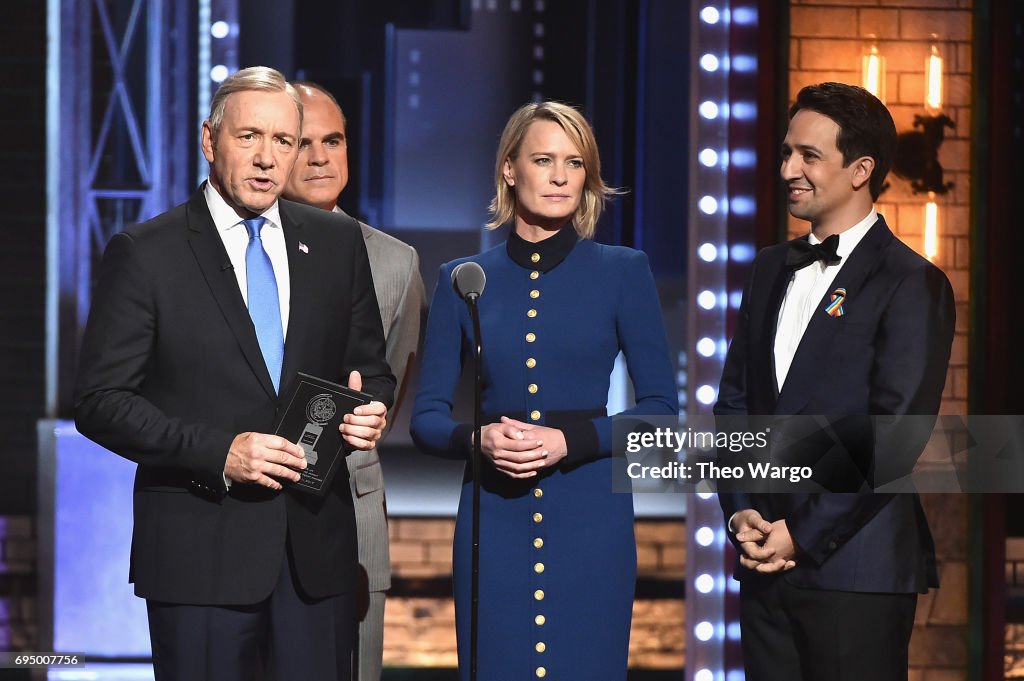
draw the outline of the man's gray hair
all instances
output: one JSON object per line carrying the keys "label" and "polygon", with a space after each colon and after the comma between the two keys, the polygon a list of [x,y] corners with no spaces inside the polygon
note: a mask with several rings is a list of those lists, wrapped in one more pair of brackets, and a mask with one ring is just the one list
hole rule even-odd
{"label": "man's gray hair", "polygon": [[291,85],[279,71],[269,67],[255,66],[240,70],[226,78],[218,88],[212,100],[209,122],[215,139],[223,119],[227,100],[230,95],[239,92],[247,91],[282,92],[288,94],[295,104],[298,113],[300,130],[303,117],[303,106],[297,90]]}

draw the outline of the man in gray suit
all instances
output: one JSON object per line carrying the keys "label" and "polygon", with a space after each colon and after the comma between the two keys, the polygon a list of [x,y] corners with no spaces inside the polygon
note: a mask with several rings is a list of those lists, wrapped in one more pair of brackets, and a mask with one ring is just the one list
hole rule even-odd
{"label": "man in gray suit", "polygon": [[[355,451],[346,457],[356,515],[359,562],[364,571],[363,598],[359,608],[358,644],[353,652],[354,678],[363,681],[380,681],[383,649],[383,620],[385,593],[391,586],[388,536],[382,475],[377,450],[368,451]],[[360,222],[368,254],[386,341],[386,358],[398,382],[390,424],[404,394],[406,371],[417,351],[424,290],[417,253],[410,245]],[[288,199],[343,213],[335,203],[348,181],[346,121],[340,106],[330,93],[314,83],[296,83],[304,108],[304,117],[297,159],[284,193]]]}

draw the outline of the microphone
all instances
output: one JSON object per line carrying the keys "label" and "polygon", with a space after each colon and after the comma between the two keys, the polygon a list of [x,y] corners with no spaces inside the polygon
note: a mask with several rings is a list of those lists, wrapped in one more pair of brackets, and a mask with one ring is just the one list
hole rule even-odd
{"label": "microphone", "polygon": [[233,265],[230,263],[228,263],[221,266],[220,271],[225,272],[225,271],[229,271],[234,269]]}
{"label": "microphone", "polygon": [[456,267],[452,272],[452,280],[453,288],[459,296],[468,302],[473,301],[480,297],[485,287],[486,281],[486,275],[481,266],[474,262],[464,262]]}
{"label": "microphone", "polygon": [[472,481],[472,524],[470,632],[470,681],[476,681],[477,674],[479,617],[480,529],[481,463],[481,433],[483,417],[482,406],[482,342],[479,313],[477,302],[485,287],[486,277],[483,268],[475,262],[464,262],[452,270],[452,284],[455,291],[466,303],[472,321],[474,346],[474,427],[473,450],[471,461]]}

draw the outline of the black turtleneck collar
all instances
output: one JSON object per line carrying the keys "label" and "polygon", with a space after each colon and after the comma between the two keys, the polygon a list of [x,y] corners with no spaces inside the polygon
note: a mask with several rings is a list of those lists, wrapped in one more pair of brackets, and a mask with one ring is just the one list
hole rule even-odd
{"label": "black turtleneck collar", "polygon": [[530,242],[522,238],[513,229],[507,241],[507,253],[514,262],[522,267],[546,273],[551,270],[563,261],[573,249],[578,240],[575,228],[569,223],[552,236],[538,242]]}

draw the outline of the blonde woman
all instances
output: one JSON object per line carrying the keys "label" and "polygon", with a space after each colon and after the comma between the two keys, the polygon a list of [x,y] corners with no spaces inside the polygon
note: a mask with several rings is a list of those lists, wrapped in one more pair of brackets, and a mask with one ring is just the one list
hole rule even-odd
{"label": "blonde woman", "polygon": [[[512,115],[501,137],[496,163],[491,229],[511,221],[513,229],[507,242],[482,254],[443,264],[429,316],[419,391],[412,420],[413,437],[422,450],[439,456],[468,457],[472,449],[472,426],[452,419],[452,400],[473,335],[467,310],[450,286],[452,268],[467,260],[479,263],[487,273],[487,288],[479,303],[484,344],[482,452],[479,678],[491,681],[534,679],[625,680],[636,566],[631,495],[612,493],[611,421],[605,409],[613,363],[620,350],[625,356],[636,394],[635,414],[676,414],[677,398],[656,289],[645,254],[626,248],[600,245],[590,240],[610,189],[601,179],[598,152],[591,127],[578,111],[561,103],[545,102],[525,105]],[[469,679],[471,482],[467,479],[460,502],[454,546],[454,569],[460,676]]]}

